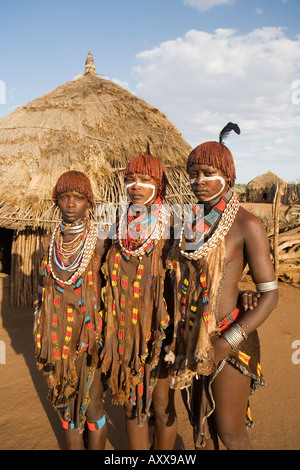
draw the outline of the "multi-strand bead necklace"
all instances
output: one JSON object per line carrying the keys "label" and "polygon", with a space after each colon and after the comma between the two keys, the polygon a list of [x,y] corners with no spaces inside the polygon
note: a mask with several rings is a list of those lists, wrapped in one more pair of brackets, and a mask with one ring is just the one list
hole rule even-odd
{"label": "multi-strand bead necklace", "polygon": [[[66,224],[63,222],[57,225],[51,237],[49,248],[49,257],[48,262],[53,278],[60,282],[68,285],[72,284],[74,278],[81,274],[87,267],[95,248],[97,239],[97,232],[89,220],[86,219],[77,225]],[[56,266],[60,271],[73,273],[70,279],[63,281],[57,277],[53,270],[52,259]],[[75,238],[69,241],[64,240],[63,233],[72,234],[78,234]],[[69,264],[65,263],[62,258],[66,259],[76,255],[75,259]]]}
{"label": "multi-strand bead necklace", "polygon": [[[87,231],[87,222],[85,219],[82,223],[75,225],[67,225],[62,221],[56,235],[53,253],[53,259],[57,267],[62,271],[69,271],[73,272],[77,270],[83,255],[83,250],[85,243]],[[75,238],[68,241],[64,239],[64,234],[71,235],[76,234]],[[75,255],[77,255],[71,264],[66,264],[63,259],[69,259]]]}
{"label": "multi-strand bead necklace", "polygon": [[146,247],[151,243],[153,247],[162,237],[163,232],[167,223],[169,219],[170,213],[167,208],[163,205],[159,212],[159,216],[153,227],[150,227],[151,232],[146,234],[146,238],[139,248],[132,250],[126,249],[123,244],[122,239],[122,234],[127,231],[123,229],[126,221],[124,217],[127,217],[127,211],[121,216],[118,229],[118,241],[122,252],[126,255],[142,258],[146,251]]}

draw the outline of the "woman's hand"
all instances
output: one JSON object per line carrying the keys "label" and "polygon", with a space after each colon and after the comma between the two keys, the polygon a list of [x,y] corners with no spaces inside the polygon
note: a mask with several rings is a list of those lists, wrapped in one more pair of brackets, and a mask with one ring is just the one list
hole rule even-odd
{"label": "woman's hand", "polygon": [[246,312],[249,308],[249,310],[253,310],[258,304],[258,300],[261,296],[261,294],[253,291],[251,290],[245,290],[247,291],[242,291],[239,293],[238,300],[239,304],[243,307]]}

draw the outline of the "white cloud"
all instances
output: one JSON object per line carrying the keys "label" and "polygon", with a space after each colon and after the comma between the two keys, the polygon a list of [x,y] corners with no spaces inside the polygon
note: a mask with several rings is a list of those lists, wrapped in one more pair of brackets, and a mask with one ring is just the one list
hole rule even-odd
{"label": "white cloud", "polygon": [[125,81],[121,81],[121,80],[117,78],[114,78],[110,80],[114,83],[115,83],[120,86],[124,88],[128,89],[129,85],[129,83]]}
{"label": "white cloud", "polygon": [[[202,31],[191,30],[183,37],[179,37],[175,40],[165,42],[153,50],[144,51],[137,55],[138,66],[134,69],[138,80],[135,94],[161,109],[178,127],[187,141],[194,146],[205,140],[216,139],[221,128],[229,121],[238,122],[242,131],[241,136],[231,136],[228,144],[237,157],[240,180],[246,180],[270,169],[271,164],[283,173],[282,178],[291,179],[299,176],[300,120],[300,104],[293,98],[300,90],[293,88],[300,76],[300,37],[289,39],[282,28],[262,28],[243,35],[232,29],[218,29],[212,34]],[[286,174],[288,170],[292,172],[290,178]]]}
{"label": "white cloud", "polygon": [[196,8],[200,11],[207,11],[216,6],[221,5],[232,5],[234,4],[236,0],[184,0],[184,4],[188,6]]}
{"label": "white cloud", "polygon": [[126,89],[132,93],[134,93],[134,92],[130,90],[130,86],[128,82],[127,81],[123,81],[117,78],[112,78],[111,81],[116,84],[125,89]]}

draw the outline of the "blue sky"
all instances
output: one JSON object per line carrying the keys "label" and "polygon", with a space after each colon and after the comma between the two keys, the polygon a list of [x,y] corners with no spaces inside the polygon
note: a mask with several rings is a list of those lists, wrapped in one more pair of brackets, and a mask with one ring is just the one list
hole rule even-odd
{"label": "blue sky", "polygon": [[300,0],[97,0],[50,0],[0,0],[0,118],[22,105],[73,79],[78,72],[83,72],[86,55],[90,49],[95,61],[97,73],[102,73],[153,105],[159,107],[179,129],[192,148],[205,140],[217,140],[219,131],[229,121],[237,122],[241,128],[241,136],[231,135],[227,143],[235,158],[237,171],[237,182],[246,183],[255,176],[270,170],[289,181],[295,181],[300,175]]}

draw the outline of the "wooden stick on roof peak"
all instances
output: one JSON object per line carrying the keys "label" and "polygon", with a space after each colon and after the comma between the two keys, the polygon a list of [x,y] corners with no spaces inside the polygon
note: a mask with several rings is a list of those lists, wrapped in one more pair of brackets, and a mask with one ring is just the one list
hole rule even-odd
{"label": "wooden stick on roof peak", "polygon": [[90,51],[89,51],[85,64],[85,74],[89,74],[90,73],[95,75],[96,74],[95,69],[95,65],[93,57]]}

